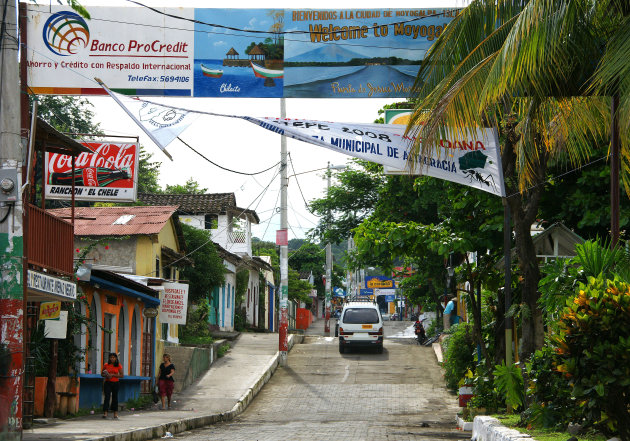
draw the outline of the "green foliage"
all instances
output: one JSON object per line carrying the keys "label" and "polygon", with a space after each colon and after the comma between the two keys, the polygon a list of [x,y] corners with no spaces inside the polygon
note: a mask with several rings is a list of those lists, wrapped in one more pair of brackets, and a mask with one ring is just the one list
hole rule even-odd
{"label": "green foliage", "polygon": [[90,109],[94,106],[86,99],[81,97],[49,95],[41,95],[34,98],[32,95],[30,100],[37,99],[38,103],[38,116],[46,121],[57,130],[64,133],[72,133],[93,134],[97,135],[102,133],[98,123],[93,122],[94,116],[94,112]]}
{"label": "green foliage", "polygon": [[467,382],[472,383],[473,391],[473,395],[467,404],[467,408],[476,408],[497,409],[502,401],[503,400],[499,398],[497,390],[494,385],[494,379],[490,373],[486,371],[483,364],[478,364],[474,377]]}
{"label": "green foliage", "polygon": [[194,302],[208,297],[213,287],[222,285],[224,278],[225,270],[222,259],[219,256],[211,239],[211,233],[207,230],[198,229],[182,223],[181,225],[186,245],[188,250],[197,250],[188,257],[193,261],[194,265],[187,265],[182,268],[182,278],[188,280],[190,284],[189,301]]}
{"label": "green foliage", "polygon": [[465,375],[468,370],[472,371],[475,367],[474,356],[475,346],[472,333],[472,326],[467,323],[461,323],[451,327],[452,333],[443,343],[444,351],[444,373],[446,384],[449,389],[454,391],[458,388],[460,381]]}
{"label": "green foliage", "polygon": [[312,298],[309,297],[312,288],[310,284],[306,281],[299,279],[299,273],[293,269],[289,269],[288,278],[288,292],[289,300],[299,301],[304,302],[309,306],[312,302]]}
{"label": "green foliage", "polygon": [[156,194],[162,192],[159,183],[159,178],[160,168],[162,163],[157,161],[152,161],[153,154],[149,153],[148,154],[141,145],[139,154],[138,171],[138,181],[137,185],[138,193],[145,193]]}
{"label": "green foliage", "polygon": [[627,403],[630,392],[630,285],[623,282],[590,277],[587,284],[581,284],[578,295],[572,301],[568,301],[560,318],[559,333],[552,337],[559,359],[557,370],[563,374],[577,402],[580,417],[586,425],[596,425],[606,434],[616,434],[623,440],[630,440],[630,408]]}
{"label": "green foliage", "polygon": [[536,351],[526,365],[528,383],[526,392],[529,404],[523,415],[525,421],[537,427],[550,428],[562,428],[571,420],[577,406],[575,401],[571,396],[571,392],[563,375],[556,370],[558,358],[553,347],[546,345],[541,349]]}
{"label": "green foliage", "polygon": [[514,409],[519,408],[524,402],[524,391],[522,374],[517,364],[506,365],[503,361],[501,365],[496,365],[493,374],[495,379],[494,384],[498,391],[504,398],[506,405]]}
{"label": "green foliage", "polygon": [[205,344],[209,340],[210,344],[212,340],[209,326],[210,306],[208,300],[204,298],[194,305],[189,305],[186,323],[185,325],[180,325],[179,335],[181,343],[188,344],[199,344],[202,340]]}
{"label": "green foliage", "polygon": [[165,194],[204,194],[209,190],[206,188],[201,188],[199,183],[191,177],[186,182],[184,185],[178,184],[173,185],[167,184],[164,191]]}
{"label": "green foliage", "polygon": [[237,271],[236,278],[235,301],[235,305],[241,305],[245,298],[247,292],[247,288],[249,283],[249,271],[246,269],[242,269]]}
{"label": "green foliage", "polygon": [[576,261],[580,263],[586,277],[596,277],[601,274],[606,278],[611,278],[612,273],[617,262],[623,259],[624,251],[619,247],[611,248],[608,241],[595,240],[595,241],[588,240],[582,244],[576,245]]}
{"label": "green foliage", "polygon": [[153,400],[151,395],[145,394],[141,394],[133,398],[128,399],[125,403],[125,409],[128,410],[132,409],[138,410],[143,409],[147,409],[153,406]]}
{"label": "green foliage", "polygon": [[230,349],[230,345],[227,343],[225,343],[218,348],[217,353],[217,357],[220,358],[224,356]]}

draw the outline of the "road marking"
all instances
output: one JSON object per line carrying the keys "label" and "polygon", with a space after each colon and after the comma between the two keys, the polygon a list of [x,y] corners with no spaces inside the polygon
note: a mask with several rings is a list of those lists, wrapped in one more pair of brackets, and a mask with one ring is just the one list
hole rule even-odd
{"label": "road marking", "polygon": [[345,374],[343,379],[342,382],[343,384],[346,381],[349,375],[349,365],[346,365],[345,370]]}

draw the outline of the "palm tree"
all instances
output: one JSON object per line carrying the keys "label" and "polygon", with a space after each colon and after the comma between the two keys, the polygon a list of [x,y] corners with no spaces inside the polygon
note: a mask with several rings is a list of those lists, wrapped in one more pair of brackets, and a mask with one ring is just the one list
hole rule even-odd
{"label": "palm tree", "polygon": [[[523,311],[521,356],[526,357],[543,344],[542,314],[537,304],[540,274],[529,229],[538,215],[538,203],[546,179],[547,163],[551,158],[575,166],[589,159],[592,141],[608,135],[610,126],[609,98],[599,95],[613,84],[617,93],[624,93],[619,114],[627,117],[630,106],[628,80],[630,69],[623,63],[630,54],[627,6],[624,0],[478,0],[473,2],[451,22],[426,55],[416,81],[416,107],[408,130],[423,140],[413,147],[425,154],[436,145],[435,140],[446,135],[446,126],[453,135],[460,136],[469,128],[496,127],[499,132],[507,198],[503,202],[509,205],[514,221],[514,235],[520,273]],[[628,129],[622,140],[624,158],[629,158]],[[626,159],[624,176],[628,182],[629,163]]]}

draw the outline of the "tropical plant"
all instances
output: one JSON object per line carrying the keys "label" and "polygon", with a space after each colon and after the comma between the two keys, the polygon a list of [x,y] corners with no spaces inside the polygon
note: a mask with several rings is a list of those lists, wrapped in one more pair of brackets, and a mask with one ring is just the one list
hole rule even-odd
{"label": "tropical plant", "polygon": [[560,318],[559,332],[551,337],[559,359],[556,369],[562,373],[569,386],[577,404],[576,410],[578,414],[575,422],[588,426],[595,425],[606,435],[616,435],[625,441],[630,440],[630,407],[627,400],[630,395],[630,284],[615,280],[606,280],[601,277],[590,277],[587,284],[581,284],[579,292],[575,298],[568,301]]}
{"label": "tropical plant", "polygon": [[494,384],[498,391],[503,397],[508,408],[516,409],[523,405],[524,401],[524,396],[523,379],[521,371],[518,365],[511,363],[507,365],[503,361],[501,365],[496,365],[493,373],[494,377]]}
{"label": "tropical plant", "polygon": [[452,334],[443,342],[444,350],[444,375],[447,387],[453,391],[457,390],[461,379],[465,376],[466,372],[474,370],[475,366],[474,356],[475,346],[472,334],[472,327],[467,323],[461,323],[452,327]]}
{"label": "tropical plant", "polygon": [[[583,164],[591,155],[591,142],[607,135],[610,124],[608,100],[600,96],[581,97],[598,62],[605,60],[606,44],[613,32],[628,31],[627,3],[620,0],[597,1],[591,0],[533,0],[524,2],[515,0],[479,0],[473,2],[452,21],[428,52],[420,68],[415,86],[417,102],[408,131],[416,138],[415,150],[424,154],[439,147],[439,139],[448,135],[462,137],[468,130],[480,127],[496,127],[499,133],[507,197],[504,202],[508,204],[513,217],[517,257],[522,279],[521,287],[522,301],[530,313],[522,315],[522,333],[521,356],[527,356],[543,344],[542,312],[537,308],[539,272],[529,228],[538,215],[538,206],[550,159],[573,165]],[[627,57],[615,59],[617,70],[607,69],[609,76],[601,75],[602,88],[606,89],[614,79],[628,78],[628,70],[618,67]],[[596,60],[590,63],[576,63],[582,59]]]}
{"label": "tropical plant", "polygon": [[571,396],[571,392],[563,375],[556,370],[558,358],[554,349],[551,345],[547,345],[536,351],[526,365],[526,370],[528,382],[526,389],[528,404],[527,408],[523,413],[524,420],[528,423],[538,427],[549,428],[560,428],[566,426],[573,416],[577,407],[575,399]]}

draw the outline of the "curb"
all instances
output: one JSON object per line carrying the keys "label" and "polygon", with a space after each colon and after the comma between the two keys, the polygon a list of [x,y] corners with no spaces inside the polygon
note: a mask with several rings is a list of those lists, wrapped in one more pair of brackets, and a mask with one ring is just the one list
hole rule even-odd
{"label": "curb", "polygon": [[457,422],[457,426],[460,430],[465,431],[471,432],[473,429],[473,422],[468,422],[464,421],[461,417],[457,416],[456,415]]}
{"label": "curb", "polygon": [[[136,429],[129,431],[101,437],[91,438],[90,441],[144,441],[162,437],[168,432],[174,434],[211,425],[219,422],[230,421],[244,411],[263,387],[269,380],[279,365],[280,358],[280,354],[278,351],[271,361],[267,365],[262,376],[239,398],[239,400],[230,411],[218,414],[202,415],[196,417],[186,418],[166,423],[156,426]],[[288,336],[288,350],[290,351],[295,344],[303,342],[304,336],[292,334]]]}
{"label": "curb", "polygon": [[488,416],[475,416],[473,423],[471,441],[518,441],[535,440],[531,436],[520,432],[502,425],[498,419]]}

